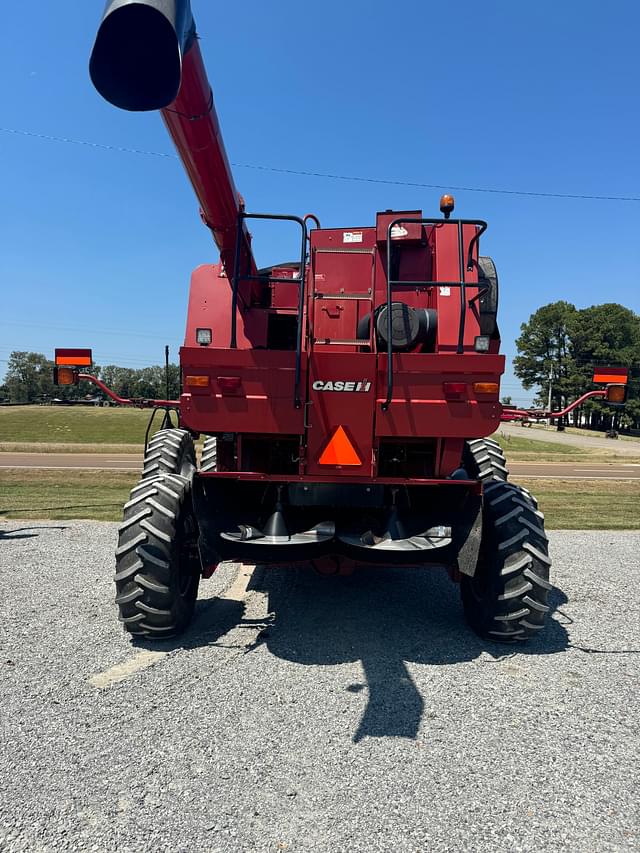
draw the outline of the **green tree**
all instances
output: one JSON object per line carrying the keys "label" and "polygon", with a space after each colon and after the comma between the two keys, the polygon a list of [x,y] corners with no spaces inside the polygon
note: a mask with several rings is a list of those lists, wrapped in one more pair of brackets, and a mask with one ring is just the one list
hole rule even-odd
{"label": "green tree", "polygon": [[[108,365],[100,369],[100,378],[119,395],[127,398],[138,397],[147,398],[164,399],[166,394],[166,378],[164,365],[155,365],[137,370],[129,368],[124,368],[114,365]],[[180,381],[180,369],[178,364],[169,364],[169,399],[177,399],[179,395]]]}
{"label": "green tree", "polygon": [[629,367],[640,360],[640,317],[631,310],[619,304],[613,303],[606,303],[577,311],[571,323],[571,337],[573,353],[579,374],[590,382],[593,365],[616,365]]}
{"label": "green tree", "polygon": [[47,359],[45,355],[38,353],[22,351],[15,351],[10,354],[5,380],[5,387],[11,402],[29,403],[54,396],[53,373],[53,362]]}
{"label": "green tree", "polygon": [[[588,307],[577,312],[571,324],[571,337],[575,368],[576,385],[580,393],[599,387],[592,384],[594,366],[621,366],[631,368],[640,364],[640,317],[631,310],[617,303],[607,303]],[[592,425],[599,426],[618,425],[621,414],[620,410],[614,410],[597,400],[584,403],[585,412],[589,414]],[[639,417],[638,396],[640,392],[640,381],[634,376],[635,370],[630,370],[629,401],[623,414],[637,426]]]}
{"label": "green tree", "polygon": [[136,396],[135,389],[137,371],[129,368],[123,368],[116,365],[107,365],[101,369],[101,380],[118,395],[124,397]]}
{"label": "green tree", "polygon": [[629,401],[624,411],[614,409],[598,400],[587,401],[582,408],[592,426],[604,427],[623,423],[638,427],[640,420],[640,317],[629,309],[616,303],[609,303],[578,310],[571,304],[561,301],[540,307],[521,328],[521,334],[516,342],[519,354],[514,360],[514,370],[526,389],[536,386],[540,389],[538,402],[545,407],[548,401],[549,375],[552,374],[552,407],[557,408],[587,391],[597,388],[592,382],[594,366],[624,366],[630,368]]}
{"label": "green tree", "polygon": [[558,408],[562,407],[562,402],[575,392],[575,364],[572,354],[570,330],[577,312],[575,306],[564,301],[559,301],[541,307],[530,317],[529,321],[521,325],[521,334],[516,342],[519,354],[514,360],[514,372],[527,390],[537,386],[541,389],[539,398],[545,407],[548,401],[549,384],[551,376],[552,398],[552,407]]}

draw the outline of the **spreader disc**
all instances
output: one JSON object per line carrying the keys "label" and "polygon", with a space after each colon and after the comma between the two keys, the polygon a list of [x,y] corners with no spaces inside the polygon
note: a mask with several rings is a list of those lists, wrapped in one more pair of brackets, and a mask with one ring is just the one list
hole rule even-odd
{"label": "spreader disc", "polygon": [[426,531],[420,534],[400,539],[394,539],[388,534],[381,536],[376,536],[371,530],[361,534],[348,532],[339,534],[337,538],[341,543],[366,551],[392,551],[396,552],[419,551],[427,551],[448,546],[452,541],[450,527],[437,527]]}
{"label": "spreader disc", "polygon": [[266,535],[256,527],[240,524],[237,532],[221,532],[220,536],[225,540],[244,544],[288,546],[305,545],[330,541],[335,536],[335,524],[331,522],[321,522],[309,530],[289,535]]}

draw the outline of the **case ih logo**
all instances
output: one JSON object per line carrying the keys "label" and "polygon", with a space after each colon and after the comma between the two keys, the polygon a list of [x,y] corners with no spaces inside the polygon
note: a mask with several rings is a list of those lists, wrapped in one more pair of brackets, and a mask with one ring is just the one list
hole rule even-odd
{"label": "case ih logo", "polygon": [[358,381],[328,380],[330,381],[316,380],[312,386],[314,391],[328,391],[351,392],[368,392],[371,387],[371,382],[367,380]]}

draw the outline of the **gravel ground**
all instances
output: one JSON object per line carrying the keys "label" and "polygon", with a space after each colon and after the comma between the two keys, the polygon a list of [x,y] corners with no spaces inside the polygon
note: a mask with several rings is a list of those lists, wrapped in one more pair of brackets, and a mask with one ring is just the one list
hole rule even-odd
{"label": "gravel ground", "polygon": [[202,586],[196,622],[182,642],[156,644],[154,656],[129,643],[115,619],[111,574],[116,525],[87,522],[0,522],[1,650],[0,850],[7,851],[323,851],[640,851],[638,796],[638,678],[640,647],[638,533],[558,532],[550,534],[555,567],[554,618],[545,636],[518,650],[479,642],[463,625],[457,591],[442,573],[379,569],[342,579],[321,578],[305,570],[255,570],[246,595],[238,587],[238,566],[227,565]]}

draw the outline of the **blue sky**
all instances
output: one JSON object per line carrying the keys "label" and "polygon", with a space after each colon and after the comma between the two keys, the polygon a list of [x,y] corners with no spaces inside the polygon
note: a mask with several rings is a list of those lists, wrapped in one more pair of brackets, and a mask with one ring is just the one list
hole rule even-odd
{"label": "blue sky", "polygon": [[[637,35],[640,30],[640,6],[637,2],[465,0],[398,5],[376,0],[311,4],[247,0],[240,4],[193,1],[194,14],[231,162],[435,184],[598,195],[640,196],[640,106]],[[193,194],[177,160],[60,143],[0,132],[0,286],[0,375],[11,349],[37,350],[51,355],[56,345],[92,346],[97,362],[137,366],[161,362],[164,343],[170,343],[175,357],[183,335],[190,270],[216,257],[215,248],[200,221]],[[614,300],[640,312],[638,273],[640,202],[557,199],[456,191],[457,214],[489,220],[482,251],[495,257],[500,277],[503,350],[512,358],[520,323],[542,304],[562,298],[581,306]],[[100,0],[61,0],[57,4],[24,0],[3,10],[1,127],[158,152],[173,152],[158,115],[122,113],[101,100],[90,84],[86,65],[102,8]],[[440,190],[336,181],[236,167],[236,183],[250,210],[318,214],[324,226],[372,225],[377,209],[421,207],[427,216],[436,214]],[[260,264],[295,256],[295,233],[252,228]],[[502,390],[522,402],[528,399],[508,372]]]}

